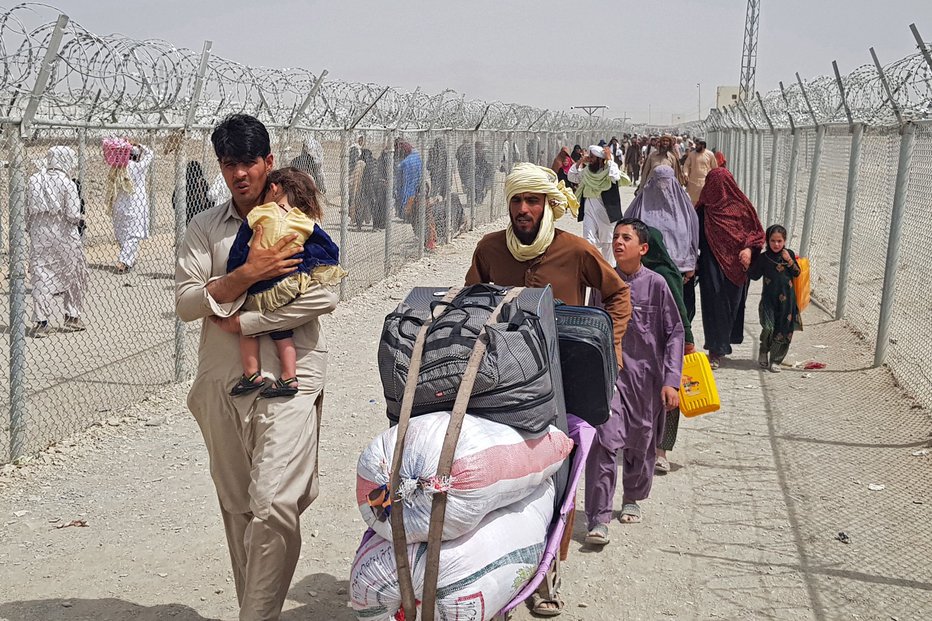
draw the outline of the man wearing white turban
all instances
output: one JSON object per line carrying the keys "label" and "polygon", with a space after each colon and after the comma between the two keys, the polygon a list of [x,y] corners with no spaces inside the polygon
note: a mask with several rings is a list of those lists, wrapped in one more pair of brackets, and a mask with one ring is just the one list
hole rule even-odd
{"label": "man wearing white turban", "polygon": [[77,161],[76,153],[71,147],[53,146],[39,171],[30,177],[28,184],[26,224],[30,239],[29,265],[32,281],[32,294],[35,325],[28,333],[35,338],[46,337],[51,331],[48,322],[52,313],[53,295],[62,294],[65,314],[62,330],[68,333],[86,329],[80,318],[87,275],[86,262],[79,229],[83,221],[79,191],[71,176]]}
{"label": "man wearing white turban", "polygon": [[551,169],[528,163],[518,163],[505,179],[505,193],[509,208],[510,222],[506,230],[487,234],[478,242],[465,284],[492,283],[503,286],[541,287],[552,285],[554,297],[569,305],[584,305],[587,287],[600,291],[604,302],[604,308],[612,318],[617,359],[621,363],[621,344],[631,313],[628,287],[597,250],[583,239],[566,231],[555,229],[554,222],[568,210],[575,214],[578,206],[575,195],[560,181]]}
{"label": "man wearing white turban", "polygon": [[569,181],[577,185],[576,195],[582,206],[580,219],[583,223],[583,237],[597,248],[605,259],[612,266],[616,265],[612,249],[613,223],[621,219],[621,206],[617,183],[621,176],[620,170],[615,162],[607,158],[606,149],[600,146],[592,145],[582,159],[570,168],[567,175]]}

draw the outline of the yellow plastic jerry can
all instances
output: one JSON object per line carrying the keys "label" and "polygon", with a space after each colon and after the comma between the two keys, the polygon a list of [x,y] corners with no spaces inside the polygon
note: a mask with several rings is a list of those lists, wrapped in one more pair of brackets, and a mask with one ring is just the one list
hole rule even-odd
{"label": "yellow plastic jerry can", "polygon": [[720,399],[712,370],[707,355],[701,352],[695,352],[685,356],[679,393],[680,401],[680,412],[687,417],[692,417],[720,410]]}

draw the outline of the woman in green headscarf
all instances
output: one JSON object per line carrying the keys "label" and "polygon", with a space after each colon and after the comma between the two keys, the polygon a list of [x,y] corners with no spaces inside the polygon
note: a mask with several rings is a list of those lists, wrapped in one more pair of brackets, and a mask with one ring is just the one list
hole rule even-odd
{"label": "woman in green headscarf", "polygon": [[[669,255],[664,244],[662,233],[654,227],[648,227],[650,234],[647,253],[642,257],[642,265],[661,275],[666,281],[675,301],[681,316],[685,332],[685,354],[695,351],[694,339],[684,300],[683,289],[683,276],[678,268]],[[662,473],[670,472],[670,465],[666,454],[673,449],[677,435],[680,412],[678,408],[667,412],[664,437],[658,447],[656,456],[655,471]]]}

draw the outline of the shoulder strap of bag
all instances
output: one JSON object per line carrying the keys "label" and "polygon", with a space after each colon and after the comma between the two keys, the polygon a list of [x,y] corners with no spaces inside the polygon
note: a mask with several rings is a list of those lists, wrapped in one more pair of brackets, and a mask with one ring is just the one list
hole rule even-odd
{"label": "shoulder strap of bag", "polygon": [[[402,606],[407,619],[416,620],[416,599],[407,552],[407,543],[403,516],[404,502],[395,496],[400,486],[400,470],[403,458],[405,439],[409,424],[423,355],[424,344],[430,325],[445,307],[445,304],[435,305],[433,310],[418,332],[413,348],[398,421],[389,486],[392,506],[390,519],[399,585],[402,598]],[[441,301],[445,303],[452,301],[461,290],[458,286],[449,289]]]}
{"label": "shoulder strap of bag", "polygon": [[[512,302],[525,288],[516,287],[509,290],[492,312],[485,323],[482,332],[477,339],[467,362],[466,368],[458,390],[448,425],[438,464],[436,476],[441,479],[450,475],[456,446],[459,438],[464,418],[481,362],[486,352],[488,337],[485,327],[498,322],[503,307]],[[439,573],[439,561],[447,498],[446,492],[439,492],[433,496],[428,535],[428,543],[421,609],[424,621],[433,621]]]}

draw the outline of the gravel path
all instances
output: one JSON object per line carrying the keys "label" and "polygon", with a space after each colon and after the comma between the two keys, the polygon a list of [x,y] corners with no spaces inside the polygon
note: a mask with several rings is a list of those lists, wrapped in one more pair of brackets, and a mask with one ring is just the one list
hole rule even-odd
{"label": "gravel path", "polygon": [[[564,575],[565,619],[920,619],[932,612],[932,462],[929,415],[897,387],[886,369],[869,370],[869,347],[814,307],[806,312],[807,329],[795,340],[788,362],[814,360],[828,363],[824,372],[787,369],[779,376],[761,372],[750,359],[756,340],[756,298],[749,303],[747,341],[716,375],[724,403],[721,412],[682,422],[671,474],[657,479],[641,525],[611,524],[612,543],[599,553],[582,545],[584,517],[580,516]],[[221,524],[200,433],[183,405],[187,386],[175,386],[53,447],[23,467],[4,466],[0,478],[0,620],[194,620],[236,618],[235,596]],[[305,545],[282,619],[354,619],[346,604],[349,566],[364,526],[354,504],[355,462],[362,447],[386,425],[375,357],[382,320],[412,286],[460,284],[476,240],[493,227],[471,233],[340,306],[324,323],[332,350],[321,451],[321,496],[303,517]],[[841,530],[850,538],[848,545],[835,538]],[[86,520],[87,527],[66,526],[74,520]],[[522,607],[514,619],[532,618]]]}

